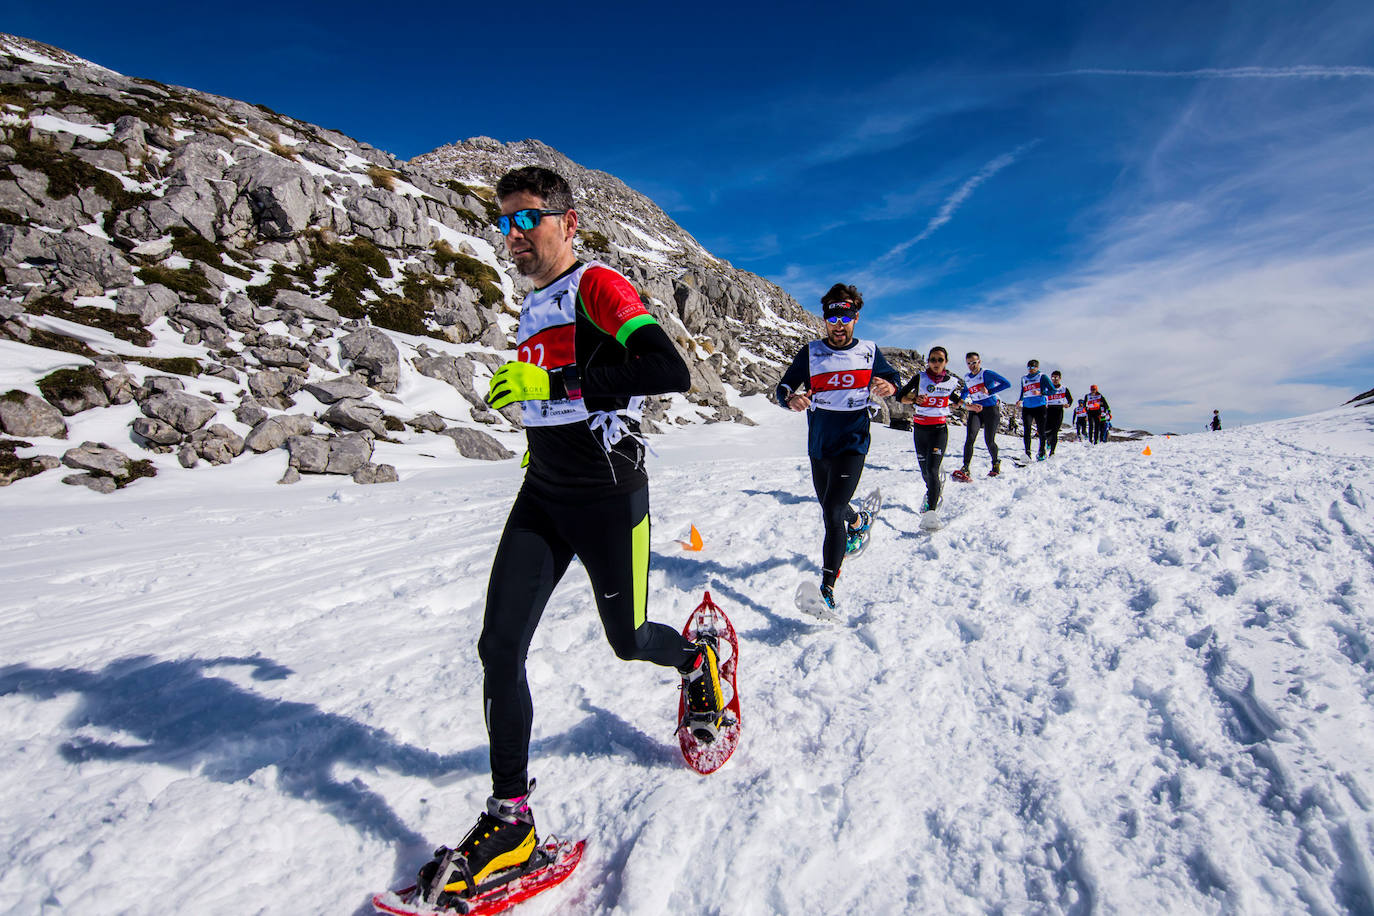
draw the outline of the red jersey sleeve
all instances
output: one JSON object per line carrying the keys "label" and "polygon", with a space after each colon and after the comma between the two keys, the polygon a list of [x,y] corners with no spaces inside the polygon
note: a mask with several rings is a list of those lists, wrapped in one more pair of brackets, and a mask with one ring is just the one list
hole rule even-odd
{"label": "red jersey sleeve", "polygon": [[588,318],[601,330],[614,337],[623,345],[630,334],[643,325],[656,323],[654,318],[645,308],[633,286],[624,276],[609,268],[594,265],[585,270],[579,282],[579,297]]}

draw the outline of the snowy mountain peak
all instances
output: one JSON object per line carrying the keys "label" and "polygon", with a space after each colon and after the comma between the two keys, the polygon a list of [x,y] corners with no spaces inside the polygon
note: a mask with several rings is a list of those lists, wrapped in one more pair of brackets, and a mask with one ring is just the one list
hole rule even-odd
{"label": "snowy mountain peak", "polygon": [[64,478],[106,493],[158,474],[273,454],[287,467],[286,482],[301,472],[352,474],[360,482],[391,480],[401,453],[432,460],[508,458],[524,450],[517,411],[488,411],[480,394],[493,368],[509,358],[518,304],[527,283],[513,268],[493,223],[492,185],[509,168],[540,161],[569,175],[583,220],[581,254],[616,266],[636,283],[647,305],[687,355],[693,381],[689,394],[648,399],[647,427],[718,421],[753,422],[733,403],[740,395],[769,389],[817,321],[776,286],[714,258],[652,202],[610,175],[582,167],[535,139],[505,145],[484,137],[406,163],[347,136],[244,102],[119,74],[28,39],[0,35],[0,407],[0,430],[21,444],[0,452],[0,485],[43,473],[61,461],[77,472]]}

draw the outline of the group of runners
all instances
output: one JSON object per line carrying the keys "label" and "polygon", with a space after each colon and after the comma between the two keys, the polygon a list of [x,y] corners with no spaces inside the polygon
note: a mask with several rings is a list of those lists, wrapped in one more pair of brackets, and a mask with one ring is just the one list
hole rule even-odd
{"label": "group of runners", "polygon": [[[527,436],[526,471],[493,557],[478,652],[483,668],[483,712],[489,739],[492,792],[474,827],[452,851],[456,858],[443,890],[460,894],[530,860],[537,844],[528,768],[533,709],[525,659],[546,604],[575,556],[586,570],[607,639],[620,659],[641,660],[677,670],[686,701],[688,723],[720,724],[725,708],[716,646],[709,637],[690,642],[674,628],[648,620],[649,500],[639,409],[644,396],[686,391],[691,381],[685,360],[624,276],[603,264],[582,262],[573,249],[580,223],[569,185],[548,168],[532,166],[509,171],[497,184],[498,227],[517,270],[535,284],[522,303],[517,331],[517,356],[494,371],[486,401],[495,409],[519,403]],[[869,408],[876,398],[895,397],[912,406],[916,455],[927,490],[926,509],[938,508],[941,495],[940,464],[947,444],[950,410],[964,402],[969,418],[961,474],[967,480],[976,436],[982,430],[992,462],[992,477],[1000,472],[996,435],[1001,407],[996,395],[1011,383],[982,365],[977,353],[967,353],[968,377],[950,374],[946,349],[932,346],[924,370],[905,383],[875,344],[853,336],[863,298],[855,287],[837,283],[821,299],[827,334],[801,348],[774,393],[783,407],[808,413],[808,445],[813,483],[825,517],[822,588],[829,605],[845,554],[872,524],[872,517],[851,505],[869,446]],[[1073,401],[1058,372],[1045,377],[1033,359],[1020,383],[1026,457],[1034,423],[1042,455],[1054,453],[1063,412]],[[1091,442],[1103,440],[1110,408],[1095,386],[1083,402]]]}
{"label": "group of runners", "polygon": [[[951,475],[956,481],[969,482],[976,442],[981,431],[991,461],[990,478],[1001,475],[1001,461],[997,439],[1003,406],[997,394],[1012,388],[1012,382],[982,364],[979,352],[964,355],[968,373],[962,379],[949,370],[949,354],[943,346],[930,347],[924,368],[905,384],[875,343],[854,336],[863,297],[853,285],[835,284],[821,298],[826,334],[799,349],[775,390],[775,400],[786,409],[808,413],[808,450],[812,479],[824,520],[820,597],[829,608],[835,608],[834,588],[845,556],[861,543],[873,521],[869,513],[852,505],[869,447],[869,421],[875,398],[895,396],[903,403],[913,405],[912,425],[915,454],[925,486],[922,514],[939,509],[942,493],[941,465],[948,446],[948,422],[953,410],[961,404],[966,408],[966,428],[961,467]],[[1066,409],[1072,404],[1078,435],[1093,444],[1106,441],[1111,418],[1110,406],[1096,384],[1076,404],[1058,369],[1045,376],[1037,359],[1029,359],[1019,382],[1018,400],[1025,460],[1030,462],[1032,435],[1037,441],[1036,461],[1055,455]]]}

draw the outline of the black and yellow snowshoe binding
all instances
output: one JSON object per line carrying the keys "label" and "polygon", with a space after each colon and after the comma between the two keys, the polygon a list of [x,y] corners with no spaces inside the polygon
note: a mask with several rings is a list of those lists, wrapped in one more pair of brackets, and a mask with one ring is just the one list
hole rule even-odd
{"label": "black and yellow snowshoe binding", "polygon": [[691,668],[682,671],[682,688],[686,694],[685,720],[680,727],[686,727],[699,742],[712,743],[724,724],[725,702],[721,685],[716,638],[709,636],[701,636],[696,643],[699,651],[692,661]]}
{"label": "black and yellow snowshoe binding", "polygon": [[[528,794],[518,799],[488,798],[486,810],[479,815],[476,825],[456,848],[440,847],[435,850],[434,858],[419,870],[416,889],[422,900],[432,905],[452,907],[464,900],[489,891],[548,864],[546,855],[539,847],[532,810],[528,806]],[[531,779],[530,793],[535,786]]]}

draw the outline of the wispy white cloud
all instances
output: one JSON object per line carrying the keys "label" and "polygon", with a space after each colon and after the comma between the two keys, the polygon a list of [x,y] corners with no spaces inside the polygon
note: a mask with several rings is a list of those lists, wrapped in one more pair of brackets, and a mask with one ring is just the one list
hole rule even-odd
{"label": "wispy white cloud", "polygon": [[893,261],[912,247],[926,240],[944,225],[948,223],[978,187],[1009,166],[1040,141],[1036,140],[1025,144],[1010,152],[1000,155],[987,163],[946,198],[937,212],[928,222],[919,234],[895,246],[877,259],[876,265]]}
{"label": "wispy white cloud", "polygon": [[1252,66],[1225,68],[1204,68],[1189,70],[1159,70],[1137,69],[1082,68],[1051,74],[1057,76],[1093,75],[1108,76],[1170,78],[1268,79],[1293,79],[1374,78],[1374,67],[1351,66],[1296,65],[1284,67],[1264,67]]}
{"label": "wispy white cloud", "polygon": [[1192,257],[1154,259],[1131,265],[1097,264],[1036,294],[1024,296],[1010,309],[984,305],[937,316],[917,313],[874,323],[879,340],[901,340],[922,350],[939,343],[952,351],[979,350],[986,365],[1011,377],[1033,356],[1045,367],[1063,370],[1067,385],[1080,397],[1090,384],[1099,384],[1113,405],[1118,427],[1187,431],[1199,428],[1216,408],[1232,420],[1298,415],[1332,407],[1368,387],[1368,380],[1351,374],[1350,367],[1374,356],[1374,327],[1367,319],[1370,301],[1374,301],[1374,246],[1340,253],[1255,261],[1241,252],[1201,251]]}
{"label": "wispy white cloud", "polygon": [[[1132,143],[1121,143],[1121,169],[1109,192],[1076,215],[1077,257],[1050,280],[1030,278],[1004,285],[953,311],[916,310],[872,320],[868,331],[881,341],[925,350],[932,344],[983,352],[985,364],[1009,375],[1032,357],[1063,372],[1076,394],[1093,382],[1104,387],[1121,425],[1159,430],[1197,430],[1216,407],[1233,422],[1299,415],[1334,406],[1369,387],[1374,364],[1374,324],[1368,317],[1374,294],[1374,170],[1374,99],[1351,83],[1308,83],[1299,105],[1292,99],[1202,80],[1166,124],[1153,124]],[[1360,68],[1336,68],[1341,75],[1364,76]]]}

